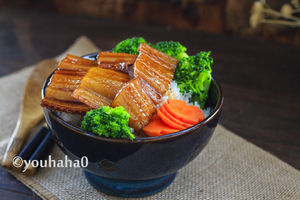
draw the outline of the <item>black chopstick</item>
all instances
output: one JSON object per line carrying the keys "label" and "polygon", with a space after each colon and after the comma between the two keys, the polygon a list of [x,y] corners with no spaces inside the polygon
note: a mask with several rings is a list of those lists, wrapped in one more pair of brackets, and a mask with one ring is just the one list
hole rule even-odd
{"label": "black chopstick", "polygon": [[[18,155],[18,159],[13,161],[13,165],[12,169],[17,172],[18,172],[22,171],[25,164],[25,160],[28,163],[33,160],[38,160],[38,161],[42,159],[48,154],[51,149],[51,148],[54,143],[52,136],[45,124],[35,135],[23,149]],[[24,173],[27,175],[33,175],[35,172],[36,168],[32,166],[29,165]],[[29,167],[29,171],[27,171],[28,169]]]}
{"label": "black chopstick", "polygon": [[18,155],[18,159],[20,160],[16,160],[12,161],[14,162],[12,167],[13,171],[20,172],[22,169],[24,164],[23,160],[28,160],[37,147],[46,135],[48,131],[48,130],[45,124],[44,124],[41,129],[37,132],[29,142]]}
{"label": "black chopstick", "polygon": [[[48,131],[48,132],[42,141],[36,149],[29,159],[29,161],[31,161],[36,160],[40,162],[40,160],[45,158],[49,153],[54,143],[52,136],[50,131]],[[31,162],[24,173],[29,176],[35,175],[34,174],[35,172],[37,167],[34,167],[31,163],[33,162]]]}

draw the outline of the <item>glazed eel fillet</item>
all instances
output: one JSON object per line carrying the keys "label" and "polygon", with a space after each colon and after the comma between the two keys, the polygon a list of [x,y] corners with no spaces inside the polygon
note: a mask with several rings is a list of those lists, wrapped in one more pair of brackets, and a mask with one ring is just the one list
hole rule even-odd
{"label": "glazed eel fillet", "polygon": [[112,103],[111,107],[116,107],[120,106],[124,107],[126,111],[130,114],[129,122],[129,126],[135,129],[135,131],[140,131],[144,126],[148,124],[149,121],[152,116],[156,111],[155,105],[153,103],[149,97],[144,91],[140,82],[141,81],[139,78],[135,78],[125,85],[117,95]]}
{"label": "glazed eel fillet", "polygon": [[89,69],[97,66],[97,61],[94,60],[84,59],[83,58],[68,54],[65,59],[60,62],[58,68],[52,76],[51,81],[46,90],[45,97],[41,102],[41,106],[52,110],[71,113],[76,114],[82,114],[90,110],[90,107],[71,97],[73,92],[80,84],[84,76]]}
{"label": "glazed eel fillet", "polygon": [[143,43],[138,47],[139,55],[134,65],[134,76],[140,78],[141,80],[142,87],[149,96],[156,106],[158,104],[162,96],[166,93],[173,78],[175,70],[179,61],[176,59],[150,46],[145,43]]}
{"label": "glazed eel fillet", "polygon": [[123,106],[128,113],[129,113],[131,117],[129,120],[129,126],[135,129],[135,131],[140,131],[149,121],[153,115],[156,111],[155,105],[160,102],[161,97],[166,93],[173,78],[174,72],[177,66],[178,60],[163,53],[144,43],[143,43],[138,47],[139,54],[134,65],[134,75],[136,78],[132,80],[125,86],[121,90],[117,95],[112,103],[112,107]]}
{"label": "glazed eel fillet", "polygon": [[122,53],[103,52],[99,52],[98,57],[97,55],[98,67],[108,69],[110,69],[123,72],[126,73],[128,73],[128,67],[129,65],[133,65],[136,59],[137,55]]}
{"label": "glazed eel fillet", "polygon": [[125,84],[130,81],[129,75],[121,72],[109,69],[105,69],[97,67],[98,68],[90,68],[86,75],[84,77],[79,87],[75,90],[71,96],[92,108],[96,109],[102,106],[111,106],[111,104],[116,95]]}

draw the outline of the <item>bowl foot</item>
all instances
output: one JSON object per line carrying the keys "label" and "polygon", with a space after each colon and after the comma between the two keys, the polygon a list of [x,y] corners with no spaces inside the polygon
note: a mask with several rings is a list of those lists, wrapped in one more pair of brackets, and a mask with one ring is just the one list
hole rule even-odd
{"label": "bowl foot", "polygon": [[176,172],[172,174],[162,177],[153,179],[145,180],[137,180],[133,181],[121,180],[111,179],[98,176],[86,171],[84,171],[86,177],[90,184],[95,188],[99,190],[104,193],[115,196],[124,197],[139,197],[151,195],[160,192],[171,184],[175,178],[176,174]]}

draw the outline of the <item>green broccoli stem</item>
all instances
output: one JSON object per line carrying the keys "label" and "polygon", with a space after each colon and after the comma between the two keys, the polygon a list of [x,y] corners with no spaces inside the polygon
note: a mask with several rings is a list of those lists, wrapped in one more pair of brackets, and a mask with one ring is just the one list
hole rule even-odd
{"label": "green broccoli stem", "polygon": [[135,137],[131,132],[127,134],[129,135],[128,136],[131,141],[135,139]]}
{"label": "green broccoli stem", "polygon": [[200,100],[199,104],[202,109],[206,108],[205,105],[205,103],[208,97],[208,92],[210,87],[211,79],[211,74],[210,72],[205,70],[206,71],[201,72],[198,79],[199,81],[197,85],[198,87],[198,91],[201,95],[199,100]]}

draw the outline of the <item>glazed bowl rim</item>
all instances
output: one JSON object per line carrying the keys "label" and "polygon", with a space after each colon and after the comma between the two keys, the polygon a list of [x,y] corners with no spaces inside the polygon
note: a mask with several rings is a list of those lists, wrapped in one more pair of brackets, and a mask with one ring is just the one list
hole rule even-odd
{"label": "glazed bowl rim", "polygon": [[[202,121],[193,126],[183,130],[174,133],[153,137],[142,137],[140,138],[138,137],[133,140],[132,141],[127,138],[120,139],[103,137],[100,136],[90,132],[82,130],[82,129],[68,123],[62,119],[56,114],[48,108],[44,108],[48,113],[50,115],[58,122],[62,125],[78,133],[91,138],[93,139],[110,142],[126,143],[130,142],[131,143],[140,143],[153,142],[162,141],[170,139],[179,137],[187,134],[197,129],[206,125],[216,117],[221,111],[221,109],[223,105],[224,99],[223,92],[221,86],[218,81],[216,81],[212,76],[212,82],[215,82],[216,85],[218,90],[219,97],[217,100],[216,106],[215,107],[207,117]],[[41,92],[42,100],[44,97],[46,88],[50,82],[52,76],[57,69],[56,68],[48,77],[45,81]],[[95,55],[93,54],[95,53],[87,55],[82,57],[86,57],[90,55]]]}

